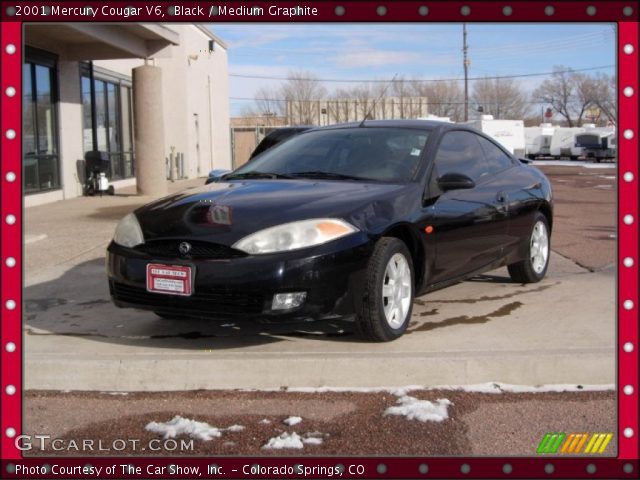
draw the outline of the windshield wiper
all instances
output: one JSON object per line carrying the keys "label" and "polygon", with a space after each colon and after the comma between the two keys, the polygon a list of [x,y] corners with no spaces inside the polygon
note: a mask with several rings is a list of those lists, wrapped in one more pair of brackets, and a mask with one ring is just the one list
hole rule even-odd
{"label": "windshield wiper", "polygon": [[221,180],[238,179],[278,179],[276,178],[289,179],[293,177],[285,174],[266,172],[251,171],[249,172],[237,173],[233,173],[227,174],[221,177]]}
{"label": "windshield wiper", "polygon": [[365,178],[361,177],[343,174],[331,172],[321,171],[304,171],[302,172],[294,172],[290,174],[293,177],[323,178],[327,179],[346,180],[358,180],[363,181],[370,180]]}

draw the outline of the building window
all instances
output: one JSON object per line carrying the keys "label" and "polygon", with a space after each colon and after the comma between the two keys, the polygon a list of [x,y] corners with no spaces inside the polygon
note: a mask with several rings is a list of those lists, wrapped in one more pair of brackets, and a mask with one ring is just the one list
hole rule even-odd
{"label": "building window", "polygon": [[94,72],[92,83],[91,73],[86,71],[82,74],[81,82],[83,109],[83,140],[84,152],[95,150],[107,152],[109,156],[111,169],[110,178],[115,179],[128,178],[134,176],[133,159],[133,149],[131,91],[131,87],[116,80],[103,78]]}
{"label": "building window", "polygon": [[23,95],[22,99],[23,123],[23,168],[24,190],[26,194],[56,189],[60,188],[59,161],[57,143],[56,106],[57,98],[55,57],[27,48],[23,70]]}

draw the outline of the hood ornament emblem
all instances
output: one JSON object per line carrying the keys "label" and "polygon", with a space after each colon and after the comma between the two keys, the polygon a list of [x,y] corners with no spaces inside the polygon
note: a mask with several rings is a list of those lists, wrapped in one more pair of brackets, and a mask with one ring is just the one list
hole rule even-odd
{"label": "hood ornament emblem", "polygon": [[181,242],[178,247],[179,253],[182,255],[186,255],[190,252],[192,247],[190,243],[186,242]]}

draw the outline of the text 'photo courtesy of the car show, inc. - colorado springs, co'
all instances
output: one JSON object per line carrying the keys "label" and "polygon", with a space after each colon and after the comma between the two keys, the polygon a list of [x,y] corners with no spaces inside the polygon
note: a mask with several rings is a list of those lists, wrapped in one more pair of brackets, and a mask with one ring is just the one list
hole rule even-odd
{"label": "text 'photo courtesy of the car show, inc. - colorado springs, co'", "polygon": [[410,0],[395,2],[91,2],[12,2],[0,6],[2,73],[0,96],[2,282],[0,372],[2,478],[567,478],[637,478],[638,470],[638,114],[638,14],[636,2],[424,2]]}

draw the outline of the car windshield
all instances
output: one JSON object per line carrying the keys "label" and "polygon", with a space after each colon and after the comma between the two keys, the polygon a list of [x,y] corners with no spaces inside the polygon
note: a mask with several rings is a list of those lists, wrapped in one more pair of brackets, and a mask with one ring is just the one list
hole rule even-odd
{"label": "car windshield", "polygon": [[324,178],[334,180],[368,180],[390,182],[405,182],[410,180],[417,168],[430,131],[407,128],[355,127],[350,128],[327,130],[318,130],[302,133],[264,152],[254,160],[226,176],[225,179],[242,178]]}

